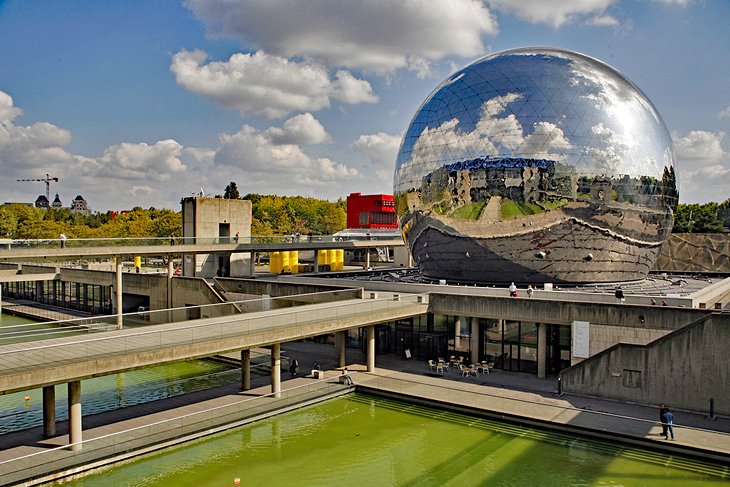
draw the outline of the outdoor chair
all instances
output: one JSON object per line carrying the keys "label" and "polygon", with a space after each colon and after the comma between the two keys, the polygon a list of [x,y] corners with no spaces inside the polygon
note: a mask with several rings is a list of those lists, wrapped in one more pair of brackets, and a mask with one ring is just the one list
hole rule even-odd
{"label": "outdoor chair", "polygon": [[430,370],[435,371],[436,371],[437,365],[432,359],[429,359],[428,362],[428,364],[430,368]]}

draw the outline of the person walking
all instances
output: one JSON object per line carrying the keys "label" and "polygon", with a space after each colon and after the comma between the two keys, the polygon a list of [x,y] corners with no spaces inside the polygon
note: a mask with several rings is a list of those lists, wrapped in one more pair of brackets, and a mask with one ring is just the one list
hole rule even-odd
{"label": "person walking", "polygon": [[61,233],[60,236],[60,244],[61,248],[65,248],[66,246],[67,236],[63,233]]}
{"label": "person walking", "polygon": [[665,410],[663,426],[666,425],[666,430],[664,433],[664,439],[668,441],[670,434],[673,442],[675,439],[673,428],[673,414],[667,406]]}
{"label": "person walking", "polygon": [[239,242],[240,232],[236,232],[235,236],[234,237],[234,243],[238,243]]}
{"label": "person walking", "polygon": [[534,292],[534,288],[530,285],[528,285],[527,292],[528,298],[530,298],[533,296]]}
{"label": "person walking", "polygon": [[509,295],[512,297],[517,297],[517,288],[514,282],[512,282],[508,289],[509,289]]}
{"label": "person walking", "polygon": [[290,363],[289,371],[291,376],[295,376],[297,373],[297,371],[299,364],[297,359],[292,359]]}
{"label": "person walking", "polygon": [[660,407],[659,414],[660,423],[662,427],[662,431],[661,435],[665,437],[667,436],[666,414],[668,410],[667,405],[666,407],[663,403]]}

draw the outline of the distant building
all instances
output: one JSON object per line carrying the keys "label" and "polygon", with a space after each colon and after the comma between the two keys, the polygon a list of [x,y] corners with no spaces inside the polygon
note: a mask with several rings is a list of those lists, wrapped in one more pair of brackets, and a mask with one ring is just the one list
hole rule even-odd
{"label": "distant building", "polygon": [[35,207],[39,208],[48,209],[50,204],[49,200],[48,199],[45,195],[39,195],[37,199],[35,201]]}
{"label": "distant building", "polygon": [[85,199],[81,195],[77,195],[75,199],[71,202],[71,213],[76,214],[85,215],[89,215],[91,212],[89,208]]}
{"label": "distant building", "polygon": [[55,198],[51,205],[54,208],[58,208],[59,210],[63,206],[58,193],[56,193]]}
{"label": "distant building", "polygon": [[347,229],[363,228],[370,229],[397,229],[398,225],[396,217],[395,204],[393,195],[385,194],[363,195],[360,193],[351,193],[347,198]]}

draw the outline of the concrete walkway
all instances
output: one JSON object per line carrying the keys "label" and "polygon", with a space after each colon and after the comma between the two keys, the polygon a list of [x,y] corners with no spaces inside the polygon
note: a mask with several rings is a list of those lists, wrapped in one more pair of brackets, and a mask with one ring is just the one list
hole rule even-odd
{"label": "concrete walkway", "polygon": [[[491,374],[465,378],[454,372],[438,375],[431,372],[426,361],[402,360],[392,355],[377,355],[375,374],[360,372],[353,375],[354,382],[359,385],[406,393],[403,384],[418,390],[419,398],[451,403],[446,397],[477,398],[468,407],[485,408],[510,418],[523,417],[535,424],[544,423],[577,430],[585,433],[591,431],[605,438],[620,439],[671,453],[698,454],[716,452],[714,459],[727,462],[730,458],[730,419],[723,417],[711,422],[698,412],[675,411],[675,441],[665,441],[659,436],[658,411],[655,407],[599,399],[557,394],[557,384],[554,378],[541,380],[532,375],[494,370]],[[270,392],[269,377],[254,379],[252,390],[242,393],[236,384],[85,417],[83,437],[87,440],[142,425],[240,401],[245,396],[265,395]],[[299,360],[301,373],[294,377],[282,371],[282,391],[316,380],[308,376],[315,362],[319,363],[326,375],[338,375],[335,346],[306,341],[282,344],[282,356]],[[44,440],[41,427],[0,436],[0,462],[67,444],[67,422],[60,422],[57,427],[58,437]],[[364,353],[347,348],[348,370],[364,370]]]}

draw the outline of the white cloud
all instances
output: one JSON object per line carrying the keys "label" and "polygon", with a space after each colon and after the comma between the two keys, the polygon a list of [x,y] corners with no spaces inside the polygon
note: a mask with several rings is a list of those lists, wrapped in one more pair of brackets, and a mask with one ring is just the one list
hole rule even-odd
{"label": "white cloud", "polygon": [[268,0],[264,2],[253,0],[188,0],[184,3],[204,23],[210,34],[237,38],[259,50],[285,57],[302,56],[319,60],[330,66],[355,68],[384,73],[403,68],[412,68],[422,73],[424,62],[414,60],[435,61],[451,55],[472,57],[483,53],[482,35],[498,33],[497,22],[485,4],[478,0],[456,0],[448,1],[416,0],[402,1],[380,0]]}
{"label": "white cloud", "polygon": [[718,118],[729,118],[730,116],[730,105],[723,110],[718,113]]}
{"label": "white cloud", "polygon": [[357,79],[346,71],[338,71],[336,80],[331,80],[325,68],[310,62],[294,62],[281,57],[268,55],[262,52],[250,54],[236,53],[226,61],[207,62],[207,54],[200,50],[190,51],[181,51],[174,55],[170,69],[175,74],[177,83],[190,91],[213,99],[224,107],[239,110],[242,116],[251,115],[260,115],[270,118],[281,118],[292,112],[315,111],[330,107],[330,97],[346,103],[376,102],[378,98],[372,92],[372,88],[367,81]]}
{"label": "white cloud", "polygon": [[692,3],[694,1],[692,0],[652,0],[656,3],[659,3],[669,5],[676,5],[681,7],[685,7]]}
{"label": "white cloud", "polygon": [[5,93],[0,91],[0,159],[5,180],[8,176],[33,177],[39,177],[38,171],[45,173],[57,173],[63,168],[68,168],[83,162],[83,158],[76,157],[63,148],[71,142],[71,133],[47,122],[39,122],[28,126],[16,125],[13,121],[22,114],[22,110],[14,105],[12,97]]}
{"label": "white cloud", "polygon": [[610,15],[597,15],[586,22],[590,25],[600,26],[615,27],[620,25],[620,22],[614,17]]}
{"label": "white cloud", "polygon": [[14,106],[14,103],[12,97],[6,93],[0,91],[0,124],[7,124],[11,122],[16,118],[22,114],[22,110],[19,108]]}
{"label": "white cloud", "polygon": [[271,127],[265,131],[267,137],[273,144],[280,145],[292,144],[301,145],[311,145],[320,144],[331,141],[331,138],[319,121],[310,113],[306,113],[291,118],[286,121],[281,128],[277,127]]}
{"label": "white cloud", "polygon": [[[215,164],[223,166],[228,166],[245,174],[248,181],[266,184],[268,188],[275,188],[280,183],[285,184],[295,182],[300,183],[322,184],[328,181],[341,180],[358,176],[358,171],[345,165],[336,163],[326,158],[314,159],[307,155],[298,144],[309,144],[325,142],[329,137],[317,120],[308,113],[288,120],[282,127],[271,127],[265,130],[259,130],[249,125],[243,125],[236,134],[221,134],[220,139],[220,147],[215,156]],[[253,187],[249,190],[260,192],[259,188]]]}
{"label": "white cloud", "polygon": [[[559,28],[564,24],[573,22],[580,18],[591,17],[595,20],[605,18],[600,22],[605,22],[611,19],[605,15],[605,10],[618,0],[574,0],[570,1],[560,0],[491,0],[492,7],[500,11],[513,14],[519,18],[531,23],[548,25],[554,28]],[[600,25],[608,25],[604,23]]]}
{"label": "white cloud", "polygon": [[381,132],[375,134],[361,135],[349,146],[353,150],[365,154],[373,165],[377,167],[385,166],[392,168],[395,162],[400,144],[401,136],[388,134]]}
{"label": "white cloud", "polygon": [[685,203],[703,203],[712,201],[719,202],[725,201],[730,195],[730,153],[723,148],[722,144],[726,134],[723,132],[715,133],[703,131],[690,131],[687,135],[683,136],[676,132],[672,134],[677,155],[680,189],[680,202]]}
{"label": "white cloud", "polygon": [[521,99],[522,95],[514,93],[509,93],[503,96],[496,96],[484,102],[481,107],[479,119],[472,131],[464,131],[459,128],[459,121],[456,117],[436,127],[426,127],[413,145],[409,161],[404,162],[397,170],[396,178],[399,184],[394,191],[401,192],[420,186],[422,177],[445,163],[486,155],[497,156],[503,153],[517,153],[528,154],[532,157],[559,160],[563,159],[562,151],[570,149],[571,145],[561,129],[552,123],[543,122],[534,124],[528,134],[514,114],[502,116],[506,111],[508,105]]}
{"label": "white cloud", "polygon": [[126,142],[108,147],[97,160],[99,165],[98,176],[138,180],[150,179],[156,181],[167,181],[174,175],[185,171],[186,167],[180,159],[183,147],[175,141],[169,139],[156,142],[153,146],[143,143],[130,143]]}

